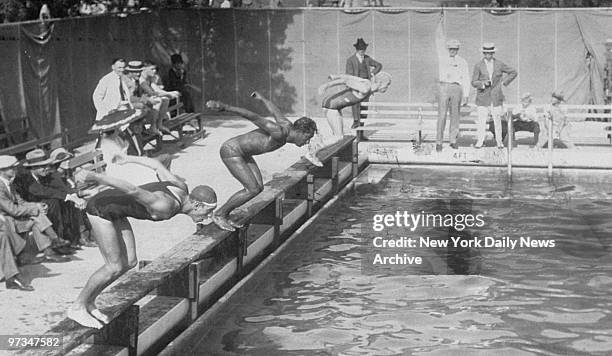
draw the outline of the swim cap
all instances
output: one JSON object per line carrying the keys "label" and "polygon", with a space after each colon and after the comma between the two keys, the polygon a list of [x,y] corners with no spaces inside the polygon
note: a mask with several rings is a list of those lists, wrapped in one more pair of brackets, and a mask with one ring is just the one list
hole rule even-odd
{"label": "swim cap", "polygon": [[381,71],[375,75],[375,81],[386,85],[390,85],[391,81],[391,76],[389,73]]}
{"label": "swim cap", "polygon": [[189,196],[192,200],[203,203],[210,206],[216,206],[217,202],[217,197],[215,191],[210,187],[205,185],[201,185],[194,188],[191,192]]}

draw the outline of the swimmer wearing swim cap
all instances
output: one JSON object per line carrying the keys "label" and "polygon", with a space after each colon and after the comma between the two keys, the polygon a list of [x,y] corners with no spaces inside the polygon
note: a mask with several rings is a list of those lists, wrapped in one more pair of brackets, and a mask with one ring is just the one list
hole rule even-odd
{"label": "swimmer wearing swim cap", "polygon": [[78,182],[93,182],[113,188],[101,192],[91,198],[87,203],[86,210],[94,235],[106,263],[92,275],[68,312],[68,317],[84,326],[98,329],[109,322],[109,318],[98,310],[95,305],[95,300],[103,289],[137,264],[134,234],[128,218],[156,221],[167,220],[179,214],[186,214],[196,223],[210,223],[212,211],[217,207],[217,198],[213,189],[207,186],[197,186],[190,193],[184,181],[173,174],[159,161],[145,157],[119,155],[113,157],[113,162],[118,164],[133,163],[155,170],[160,181],[137,186],[120,179],[89,171],[77,171],[76,178]]}

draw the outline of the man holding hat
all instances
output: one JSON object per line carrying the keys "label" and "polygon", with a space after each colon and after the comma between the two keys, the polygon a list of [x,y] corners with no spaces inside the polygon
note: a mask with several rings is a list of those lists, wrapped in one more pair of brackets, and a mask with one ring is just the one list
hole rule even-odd
{"label": "man holding hat", "polygon": [[498,148],[503,148],[502,139],[502,130],[501,117],[504,98],[502,86],[507,86],[517,77],[517,71],[494,57],[496,50],[494,43],[484,43],[482,47],[483,59],[475,65],[472,77],[472,86],[477,89],[476,102],[478,115],[477,132],[477,140],[475,148],[481,148],[484,142],[486,125],[489,115],[493,116],[496,142]]}
{"label": "man holding hat", "polygon": [[54,262],[68,262],[70,259],[55,252],[52,248],[66,246],[69,242],[59,239],[56,233],[53,229],[52,224],[45,214],[48,208],[46,204],[40,203],[26,202],[14,189],[13,184],[16,174],[15,168],[17,164],[17,160],[12,156],[0,156],[0,214],[4,216],[5,222],[9,225],[9,229],[13,230],[20,234],[31,232],[39,252],[40,251],[44,252],[47,261]]}
{"label": "man holding hat", "polygon": [[[355,54],[349,57],[346,62],[346,72],[345,74],[369,80],[375,75],[379,73],[382,69],[382,64],[365,54],[368,45],[362,38],[358,38],[354,46],[356,50]],[[353,121],[352,129],[360,126],[361,108],[360,103],[352,105]],[[367,101],[370,95],[368,95],[361,101]]]}
{"label": "man holding hat", "polygon": [[467,104],[470,86],[470,81],[467,62],[461,57],[457,55],[460,45],[458,40],[452,39],[447,42],[448,55],[440,59],[439,66],[439,99],[436,144],[436,151],[440,152],[442,149],[442,144],[446,120],[447,112],[450,112],[450,133],[449,137],[450,145],[453,149],[457,149],[457,145],[456,141],[459,133],[460,107],[463,104]]}

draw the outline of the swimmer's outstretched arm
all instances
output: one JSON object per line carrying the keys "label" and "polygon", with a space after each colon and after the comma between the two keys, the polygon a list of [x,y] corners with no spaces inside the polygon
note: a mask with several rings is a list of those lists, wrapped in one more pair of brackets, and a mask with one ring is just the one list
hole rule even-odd
{"label": "swimmer's outstretched arm", "polygon": [[75,174],[76,182],[94,182],[101,185],[106,185],[117,189],[125,193],[125,194],[134,197],[139,202],[146,206],[152,206],[155,202],[159,201],[159,197],[153,193],[139,187],[121,179],[116,178],[85,170],[81,170]]}
{"label": "swimmer's outstretched arm", "polygon": [[282,132],[282,127],[278,124],[268,120],[263,117],[244,108],[236,107],[217,101],[211,100],[206,103],[206,107],[213,110],[222,111],[227,111],[235,113],[253,122],[257,126],[266,132],[275,139],[279,139],[287,135]]}
{"label": "swimmer's outstretched arm", "polygon": [[170,171],[159,161],[148,157],[127,155],[117,155],[113,157],[113,163],[121,164],[130,163],[138,164],[145,167],[149,168],[155,171],[161,181],[169,181],[174,183],[187,192],[188,189],[185,183],[179,178]]}
{"label": "swimmer's outstretched arm", "polygon": [[273,115],[277,123],[284,125],[291,125],[291,121],[290,121],[282,114],[280,110],[276,105],[256,91],[254,91],[251,96],[263,102],[266,107]]}

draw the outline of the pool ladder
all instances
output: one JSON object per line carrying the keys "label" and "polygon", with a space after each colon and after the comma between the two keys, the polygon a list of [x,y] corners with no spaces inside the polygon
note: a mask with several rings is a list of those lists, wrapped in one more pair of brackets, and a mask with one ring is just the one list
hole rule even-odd
{"label": "pool ladder", "polygon": [[[512,178],[512,160],[513,138],[512,132],[513,128],[512,119],[511,115],[507,115],[509,116],[507,122],[508,141],[507,145],[508,150],[507,171],[508,178],[511,180]],[[550,120],[549,124],[548,137],[548,178],[552,180],[553,172],[553,146],[554,146],[552,125],[553,125],[551,116],[547,116],[547,120]]]}

